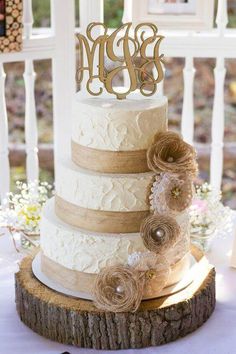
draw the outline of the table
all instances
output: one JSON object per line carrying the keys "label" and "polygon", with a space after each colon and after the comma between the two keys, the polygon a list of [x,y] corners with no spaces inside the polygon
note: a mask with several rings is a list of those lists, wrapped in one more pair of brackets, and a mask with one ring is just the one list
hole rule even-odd
{"label": "table", "polygon": [[[229,265],[230,252],[233,241],[233,232],[231,232],[224,238],[217,238],[214,242],[211,250],[207,255],[210,261],[216,266],[217,276],[217,303],[215,311],[209,320],[199,329],[186,337],[160,347],[155,347],[138,350],[108,351],[99,351],[102,353],[125,353],[130,354],[135,353],[158,354],[236,354],[236,269],[230,268]],[[21,322],[16,312],[14,297],[14,273],[18,268],[19,256],[14,249],[12,240],[6,231],[0,238],[0,354],[60,354],[66,352],[73,354],[87,354],[100,352],[93,350],[83,349],[62,345],[43,338],[33,332]],[[235,218],[234,223],[236,220],[236,213]]]}

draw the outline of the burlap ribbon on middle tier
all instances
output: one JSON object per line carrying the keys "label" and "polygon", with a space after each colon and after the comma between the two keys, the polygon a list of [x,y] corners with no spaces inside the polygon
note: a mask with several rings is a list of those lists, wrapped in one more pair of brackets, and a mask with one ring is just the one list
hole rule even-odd
{"label": "burlap ribbon on middle tier", "polygon": [[67,201],[56,195],[55,198],[55,210],[56,214],[60,219],[69,224],[73,226],[91,231],[109,233],[134,233],[139,232],[142,221],[150,214],[150,210],[138,211],[126,212],[110,211],[96,210],[84,208],[73,204]]}

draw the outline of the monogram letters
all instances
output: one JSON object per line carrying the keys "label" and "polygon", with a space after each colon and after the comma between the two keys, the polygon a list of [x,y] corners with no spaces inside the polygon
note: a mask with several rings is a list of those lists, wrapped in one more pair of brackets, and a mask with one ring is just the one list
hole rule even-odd
{"label": "monogram letters", "polygon": [[[77,81],[81,84],[86,72],[86,88],[91,95],[97,96],[103,93],[104,86],[108,93],[115,94],[118,99],[125,99],[129,93],[139,89],[144,96],[150,96],[156,92],[157,88],[157,84],[163,80],[163,68],[162,70],[163,55],[159,54],[160,43],[164,37],[158,34],[158,29],[154,24],[146,23],[139,24],[132,31],[132,23],[127,23],[108,35],[108,30],[103,23],[92,23],[87,27],[86,36],[78,33],[77,37],[79,42],[80,58],[80,65],[77,71]],[[126,72],[129,79],[129,87],[121,92],[114,86],[114,80],[116,76],[120,76]],[[106,58],[115,63],[115,68],[109,71],[106,66],[105,62]],[[96,79],[99,83],[99,87],[96,92],[92,89],[92,85]]]}

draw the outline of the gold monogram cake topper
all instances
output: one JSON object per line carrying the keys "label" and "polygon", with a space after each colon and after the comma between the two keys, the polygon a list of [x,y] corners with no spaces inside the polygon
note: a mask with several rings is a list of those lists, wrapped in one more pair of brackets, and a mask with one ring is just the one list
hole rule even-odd
{"label": "gold monogram cake topper", "polygon": [[[80,64],[77,71],[77,80],[80,84],[83,80],[86,75],[86,86],[87,90],[91,95],[98,96],[103,93],[104,87],[108,93],[116,95],[117,99],[125,99],[129,93],[139,89],[142,95],[147,96],[153,95],[157,89],[157,84],[163,80],[163,67],[162,69],[163,55],[159,54],[160,43],[164,37],[158,34],[158,29],[154,24],[148,23],[142,23],[138,25],[132,31],[132,23],[128,23],[124,24],[119,28],[108,34],[108,28],[102,23],[94,23],[88,25],[86,32],[86,36],[82,34],[76,34],[79,42],[80,58]],[[125,92],[120,92],[114,85],[114,79],[126,71],[129,79],[129,87],[125,88]],[[108,59],[114,63],[114,69],[108,70],[106,63]],[[95,82],[97,88],[95,92],[92,87]]]}

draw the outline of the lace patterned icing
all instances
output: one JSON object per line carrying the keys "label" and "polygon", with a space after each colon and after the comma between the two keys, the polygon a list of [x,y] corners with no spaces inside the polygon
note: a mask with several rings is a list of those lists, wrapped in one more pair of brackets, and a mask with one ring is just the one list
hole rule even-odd
{"label": "lace patterned icing", "polygon": [[64,223],[58,218],[55,216],[54,209],[54,198],[47,202],[44,208],[41,225],[41,247],[44,254],[51,259],[67,268],[90,273],[98,273],[103,267],[127,263],[128,255],[135,252],[145,252],[145,248],[139,234],[102,234],[92,233],[88,231],[74,228]]}
{"label": "lace patterned icing", "polygon": [[120,102],[119,100],[98,98],[96,99],[86,99],[76,102],[74,109],[73,118],[72,140],[75,142],[84,146],[104,150],[118,151],[147,149],[151,144],[154,134],[159,131],[167,131],[167,119],[166,114],[167,106],[167,102],[166,98],[142,100],[128,100]]}
{"label": "lace patterned icing", "polygon": [[97,210],[116,211],[140,211],[149,209],[147,198],[148,189],[153,177],[153,173],[134,174],[118,175],[93,173],[87,170],[84,170],[78,167],[70,161],[60,161],[57,166],[56,187],[56,191],[58,196],[71,203],[83,207]]}

